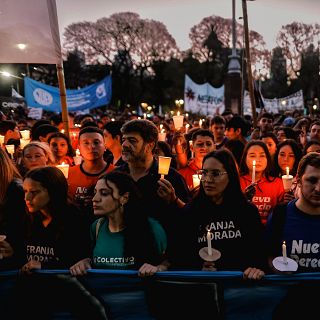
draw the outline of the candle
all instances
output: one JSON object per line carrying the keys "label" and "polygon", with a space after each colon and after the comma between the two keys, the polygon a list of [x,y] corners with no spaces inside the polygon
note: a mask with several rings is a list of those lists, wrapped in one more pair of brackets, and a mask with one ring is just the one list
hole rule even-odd
{"label": "candle", "polygon": [[179,114],[181,113],[178,111],[176,116],[173,116],[173,118],[175,129],[177,129],[177,130],[183,127],[183,122],[184,116]]}
{"label": "candle", "polygon": [[162,132],[163,126],[163,124],[160,124],[160,132]]}
{"label": "candle", "polygon": [[20,131],[21,135],[23,139],[30,139],[30,130],[24,130]]}
{"label": "candle", "polygon": [[193,176],[192,174],[193,182],[193,188],[195,188],[200,185],[200,183],[201,175],[195,174]]}
{"label": "candle", "polygon": [[21,140],[20,138],[20,148],[23,149],[30,141],[30,139],[26,139],[22,138]]}
{"label": "candle", "polygon": [[256,160],[253,160],[252,165],[253,165],[252,168],[252,183],[256,182],[255,181],[256,166]]}
{"label": "candle", "polygon": [[63,135],[65,132],[65,130],[63,129],[60,131]]}
{"label": "candle", "polygon": [[62,171],[66,179],[68,178],[69,166],[70,165],[66,164],[64,162],[60,165],[55,166]]}
{"label": "candle", "polygon": [[115,120],[115,118],[112,118],[111,121],[114,122]]}
{"label": "candle", "polygon": [[189,145],[191,152],[191,158],[194,158],[193,145],[193,141],[191,140],[189,141]]}
{"label": "candle", "polygon": [[165,174],[166,175],[167,175],[169,171],[171,161],[171,157],[167,157],[159,156],[158,159],[158,173],[161,174],[161,178],[163,179]]}
{"label": "candle", "polygon": [[209,231],[211,230],[210,228],[207,232],[207,239],[208,255],[210,256],[212,255],[212,251],[211,240],[212,233]]}
{"label": "candle", "polygon": [[283,240],[282,249],[283,263],[286,264],[288,263],[287,258],[287,253],[285,240],[284,242]]}
{"label": "candle", "polygon": [[145,120],[147,116],[145,112],[143,115]]}
{"label": "candle", "polygon": [[289,176],[289,167],[286,167],[286,175]]}
{"label": "candle", "polygon": [[13,157],[15,146],[13,145],[6,145],[6,148],[9,154]]}
{"label": "candle", "polygon": [[202,119],[200,119],[199,122],[199,126],[201,129],[202,125]]}
{"label": "candle", "polygon": [[189,115],[187,112],[186,115],[185,115],[188,120]]}
{"label": "candle", "polygon": [[77,135],[74,131],[72,134],[73,139],[75,140]]}
{"label": "candle", "polygon": [[76,155],[77,156],[73,157],[75,165],[77,165],[81,164],[82,160],[82,159],[79,149],[76,149]]}
{"label": "candle", "polygon": [[0,135],[0,145],[4,144],[4,138],[6,138],[2,135]]}
{"label": "candle", "polygon": [[185,126],[185,133],[187,134],[190,126],[191,125],[187,124]]}
{"label": "candle", "polygon": [[165,141],[166,139],[166,133],[164,129],[162,129],[160,133],[158,135],[158,140],[161,141]]}

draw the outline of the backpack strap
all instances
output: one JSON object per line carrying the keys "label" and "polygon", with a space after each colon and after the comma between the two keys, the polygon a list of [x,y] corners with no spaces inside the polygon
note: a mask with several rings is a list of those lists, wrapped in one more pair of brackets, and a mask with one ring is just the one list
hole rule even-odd
{"label": "backpack strap", "polygon": [[104,220],[103,216],[101,219],[100,217],[97,221],[95,230],[96,240],[97,240],[100,227]]}

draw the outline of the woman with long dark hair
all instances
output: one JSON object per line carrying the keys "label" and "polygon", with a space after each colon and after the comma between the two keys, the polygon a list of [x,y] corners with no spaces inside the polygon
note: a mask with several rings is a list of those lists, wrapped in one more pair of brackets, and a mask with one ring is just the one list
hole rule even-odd
{"label": "woman with long dark hair", "polygon": [[103,268],[138,269],[141,276],[146,276],[151,275],[158,271],[163,271],[167,269],[167,265],[164,262],[164,253],[166,249],[166,235],[160,224],[155,220],[147,217],[134,181],[128,174],[116,171],[114,171],[101,176],[95,187],[95,194],[92,200],[93,204],[94,214],[100,218],[92,224],[91,231],[91,236],[94,246],[92,255],[72,266],[70,270],[73,275],[81,275],[86,273],[86,270],[92,267],[99,268]]}

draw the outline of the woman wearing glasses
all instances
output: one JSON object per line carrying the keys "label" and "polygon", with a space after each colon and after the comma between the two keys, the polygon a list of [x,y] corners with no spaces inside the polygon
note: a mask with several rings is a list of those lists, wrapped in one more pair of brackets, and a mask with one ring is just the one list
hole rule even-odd
{"label": "woman wearing glasses", "polygon": [[[265,262],[261,242],[261,233],[262,229],[257,208],[246,200],[241,190],[237,168],[234,158],[230,151],[223,149],[211,152],[205,156],[202,169],[198,172],[201,182],[199,191],[192,201],[182,209],[171,253],[172,264],[174,268],[206,270],[244,270],[244,278],[259,279],[265,274],[262,270]],[[201,252],[211,244],[213,250],[219,251],[221,255],[214,263],[206,261],[212,259]]]}

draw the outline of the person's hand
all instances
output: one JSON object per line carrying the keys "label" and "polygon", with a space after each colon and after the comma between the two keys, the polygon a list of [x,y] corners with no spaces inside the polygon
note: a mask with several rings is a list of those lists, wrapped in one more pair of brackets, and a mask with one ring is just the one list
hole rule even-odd
{"label": "person's hand", "polygon": [[158,266],[156,266],[146,263],[144,263],[140,268],[138,272],[138,275],[141,277],[153,276],[155,273],[159,271]]}
{"label": "person's hand", "polygon": [[14,251],[11,245],[7,241],[3,240],[1,241],[0,242],[0,259],[11,257],[14,253]]}
{"label": "person's hand", "polygon": [[251,184],[245,188],[244,193],[246,197],[249,201],[252,201],[252,199],[254,196],[256,192],[256,187],[257,183],[255,182]]}
{"label": "person's hand", "polygon": [[158,182],[159,187],[157,191],[158,196],[167,202],[168,204],[173,203],[176,199],[175,191],[173,187],[169,181],[165,179],[159,179]]}
{"label": "person's hand", "polygon": [[290,190],[290,191],[285,192],[284,195],[283,199],[284,203],[287,203],[294,199],[295,199],[294,193]]}
{"label": "person's hand", "polygon": [[30,275],[34,269],[41,269],[41,262],[34,260],[29,260],[20,270],[20,271],[22,274],[26,274]]}
{"label": "person's hand", "polygon": [[91,260],[90,258],[86,258],[82,260],[81,260],[72,266],[70,268],[70,273],[74,276],[81,276],[87,274],[87,270],[90,269],[91,269]]}
{"label": "person's hand", "polygon": [[202,270],[203,271],[217,271],[217,268],[216,270],[214,262],[206,261],[203,263]]}
{"label": "person's hand", "polygon": [[249,267],[243,273],[243,278],[245,279],[258,280],[262,279],[265,274],[262,270],[257,268]]}

